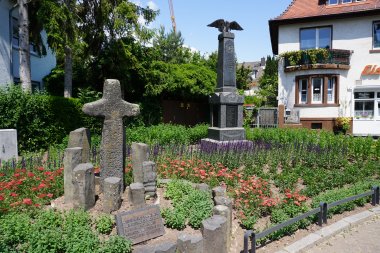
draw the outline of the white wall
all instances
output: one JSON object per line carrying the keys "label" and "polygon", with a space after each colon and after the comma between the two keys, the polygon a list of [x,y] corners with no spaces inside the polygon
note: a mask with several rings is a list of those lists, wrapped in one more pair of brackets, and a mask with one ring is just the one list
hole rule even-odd
{"label": "white wall", "polygon": [[[321,69],[283,73],[283,62],[279,63],[279,103],[287,103],[287,107],[292,109],[295,101],[295,77],[299,75],[320,74],[340,74],[339,99],[340,107],[306,108],[300,108],[300,117],[331,117],[346,116],[353,117],[353,93],[355,89],[368,88],[375,88],[380,90],[380,75],[370,76],[361,76],[361,73],[366,65],[376,65],[380,66],[380,53],[372,53],[368,52],[372,49],[372,38],[373,21],[380,21],[380,15],[375,16],[361,17],[307,23],[286,25],[279,28],[279,54],[289,51],[295,51],[300,50],[299,35],[300,28],[320,26],[332,26],[333,33],[332,49],[339,49],[352,50],[350,69],[346,70],[330,69],[332,70]],[[377,127],[378,130],[371,130],[370,132],[378,132],[380,135],[380,125],[372,125],[367,121],[362,124],[367,126],[365,132],[369,132],[370,128]],[[354,133],[362,134],[360,129],[365,129],[354,125]],[[361,85],[357,85],[357,80],[360,80]]]}
{"label": "white wall", "polygon": [[[8,84],[13,83],[13,77],[19,78],[19,55],[17,46],[12,48],[12,55],[13,69],[11,66],[11,49],[10,47],[11,43],[9,21],[9,12],[13,5],[11,4],[9,0],[0,0],[0,86],[4,86]],[[31,77],[32,81],[39,81],[42,85],[42,78],[50,73],[51,69],[55,67],[56,63],[56,59],[50,48],[47,48],[47,55],[41,57],[35,54],[31,53]],[[42,31],[42,37],[45,45],[47,46],[46,37],[46,33]],[[17,9],[14,9],[12,13],[17,18]],[[11,75],[13,70],[13,76]]]}
{"label": "white wall", "polygon": [[11,4],[5,0],[0,0],[0,86],[11,83],[12,81],[11,75],[10,60],[10,49],[9,28],[9,9],[11,8]]}

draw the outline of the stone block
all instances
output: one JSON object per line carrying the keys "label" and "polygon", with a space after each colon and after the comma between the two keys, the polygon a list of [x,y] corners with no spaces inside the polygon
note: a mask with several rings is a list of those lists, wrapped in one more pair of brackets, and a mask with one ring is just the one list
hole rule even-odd
{"label": "stone block", "polygon": [[224,217],[219,215],[215,215],[203,221],[202,220],[201,231],[203,236],[204,252],[211,253],[228,253],[227,240],[227,219]]}
{"label": "stone block", "polygon": [[79,147],[74,147],[76,148],[69,148],[65,149],[63,162],[64,170],[64,202],[67,203],[72,203],[72,202],[74,198],[74,188],[73,175],[73,171],[77,165],[81,164],[82,158],[82,151],[83,149]]}
{"label": "stone block", "polygon": [[227,220],[227,242],[228,248],[230,248],[231,242],[232,221],[232,213],[228,206],[220,205],[215,205],[213,209],[213,215],[219,215],[225,217]]}
{"label": "stone block", "polygon": [[76,166],[73,172],[74,190],[74,198],[73,203],[75,208],[79,208],[82,209],[87,210],[91,208],[95,205],[95,179],[93,165],[90,163],[83,163],[85,164],[80,164]]}
{"label": "stone block", "polygon": [[212,190],[212,194],[214,198],[217,197],[227,197],[227,194],[226,187],[218,186],[219,187],[214,187]]}
{"label": "stone block", "polygon": [[138,183],[142,183],[144,182],[143,163],[143,162],[148,161],[149,157],[149,147],[147,144],[141,143],[132,143],[131,149],[132,157],[133,180],[133,182]]}
{"label": "stone block", "polygon": [[86,128],[80,128],[73,131],[71,131],[69,135],[68,148],[80,147],[83,149],[82,156],[82,162],[80,163],[86,163],[90,162],[90,151],[91,143],[90,130]]}
{"label": "stone block", "polygon": [[202,184],[197,184],[196,189],[203,191],[209,192],[210,190],[210,189],[209,185],[205,184],[206,183],[200,183]]}
{"label": "stone block", "polygon": [[363,211],[363,212],[353,215],[350,216],[343,219],[342,220],[347,222],[351,225],[354,225],[361,222],[368,220],[374,216],[375,214],[375,213],[368,211]]}
{"label": "stone block", "polygon": [[221,141],[228,141],[241,140],[245,140],[246,138],[245,133],[245,129],[241,127],[221,128],[215,127],[212,127],[208,128],[208,138],[211,139]]}
{"label": "stone block", "polygon": [[375,208],[370,209],[370,211],[375,213],[376,214],[380,214],[380,206]]}
{"label": "stone block", "polygon": [[0,129],[0,161],[6,161],[13,158],[18,159],[18,155],[17,136],[17,130],[15,129]]}
{"label": "stone block", "polygon": [[318,243],[322,238],[321,236],[314,233],[312,233],[308,235],[299,240],[292,244],[284,248],[284,250],[290,253],[297,253],[301,251],[304,251],[308,249]]}
{"label": "stone block", "polygon": [[233,203],[233,199],[226,197],[215,197],[214,200],[215,205],[222,205],[227,206],[232,212]]}
{"label": "stone block", "polygon": [[165,242],[160,244],[154,247],[154,253],[176,253],[177,245],[176,243],[172,242]]}
{"label": "stone block", "polygon": [[203,253],[203,239],[202,235],[190,235],[185,233],[181,233],[178,237],[177,244],[177,249],[178,253]]}
{"label": "stone block", "polygon": [[142,183],[133,183],[130,185],[129,192],[129,199],[132,205],[136,208],[136,207],[140,207],[145,205],[145,189]]}
{"label": "stone block", "polygon": [[108,213],[110,213],[119,209],[121,205],[121,195],[120,184],[121,178],[113,177],[109,177],[104,180],[103,197],[103,212]]}

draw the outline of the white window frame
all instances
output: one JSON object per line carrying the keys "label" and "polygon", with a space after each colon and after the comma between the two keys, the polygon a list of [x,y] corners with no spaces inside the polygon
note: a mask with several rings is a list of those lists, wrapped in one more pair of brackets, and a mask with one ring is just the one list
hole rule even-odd
{"label": "white window frame", "polygon": [[[374,21],[372,25],[373,39],[373,48],[375,49],[379,49],[380,47],[380,30],[379,28],[379,32],[377,33],[375,33],[375,25],[378,25],[380,27],[380,21]],[[378,42],[379,46],[375,46],[375,35],[378,39]]]}
{"label": "white window frame", "polygon": [[[312,82],[311,86],[312,85],[311,89],[312,95],[311,93],[312,97],[311,95],[312,104],[322,104],[323,102],[323,95],[324,95],[323,93],[324,89],[323,84],[324,86],[324,79],[321,77],[312,77]],[[320,80],[320,100],[314,100],[314,80],[316,80],[316,79]]]}
{"label": "white window frame", "polygon": [[[312,27],[302,28],[300,29],[299,38],[299,42],[300,50],[317,49],[321,48],[320,47],[319,42],[319,31],[320,29],[329,28],[330,32],[330,45],[329,49],[332,49],[332,36],[333,32],[332,31],[333,27],[331,26],[322,26],[320,27]],[[310,30],[313,29],[316,34],[315,35],[315,48],[302,48],[302,39],[301,34],[302,30]]]}
{"label": "white window frame", "polygon": [[[308,79],[300,79],[299,82],[299,90],[298,88],[299,92],[299,99],[298,103],[301,104],[307,104],[308,98]],[[306,90],[306,100],[304,101],[302,101],[302,92],[305,92]],[[304,81],[306,85],[305,89],[302,89],[302,85],[304,84],[303,81]]]}
{"label": "white window frame", "polygon": [[[336,81],[336,77],[330,77],[329,79],[328,77],[327,90],[327,101],[325,101],[329,104],[335,104],[335,97]],[[331,92],[331,99],[333,100],[329,100],[329,92]],[[330,89],[330,83],[332,83],[332,87]]]}
{"label": "white window frame", "polygon": [[[380,102],[380,91],[376,90],[355,90],[354,93],[354,101],[353,105],[354,117],[355,119],[364,120],[375,120],[375,119],[379,120],[380,118],[379,106]],[[373,114],[368,116],[362,116],[361,114],[357,114],[355,109],[356,105],[356,102],[373,102]],[[358,92],[374,92],[374,98],[355,98],[355,93]],[[364,111],[364,109],[360,111]]]}

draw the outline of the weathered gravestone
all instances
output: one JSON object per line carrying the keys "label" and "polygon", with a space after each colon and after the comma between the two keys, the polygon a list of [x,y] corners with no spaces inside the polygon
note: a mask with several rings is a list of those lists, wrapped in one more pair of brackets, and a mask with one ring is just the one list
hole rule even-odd
{"label": "weathered gravestone", "polygon": [[17,130],[15,129],[0,129],[0,162],[8,160],[13,158],[17,159],[18,158],[17,137]]}
{"label": "weathered gravestone", "polygon": [[123,236],[131,240],[133,244],[135,244],[163,235],[165,232],[162,219],[159,208],[158,206],[152,205],[154,206],[149,206],[127,212],[123,212],[116,215],[116,222],[118,235]]}
{"label": "weathered gravestone", "polygon": [[134,143],[133,141],[131,148],[132,152],[132,160],[133,178],[133,182],[136,183],[142,183],[144,182],[144,178],[143,163],[149,159],[149,147],[147,144],[143,143]]}
{"label": "weathered gravestone", "polygon": [[74,193],[75,187],[73,173],[74,175],[74,170],[78,165],[82,163],[82,153],[83,149],[80,147],[76,147],[72,148],[69,148],[65,149],[63,164],[64,164],[64,202],[68,204],[68,203],[72,203],[74,199]]}
{"label": "weathered gravestone", "polygon": [[145,161],[147,162],[143,162],[143,172],[144,178],[143,183],[145,190],[145,195],[147,195],[150,197],[155,197],[156,195],[156,189],[157,174],[156,165],[154,162],[150,161]]}
{"label": "weathered gravestone", "polygon": [[125,157],[125,130],[123,124],[123,118],[127,116],[135,116],[139,114],[140,110],[138,105],[129,103],[125,101],[121,98],[121,90],[119,81],[114,79],[107,79],[104,84],[102,99],[94,102],[88,103],[83,106],[83,112],[89,115],[99,117],[103,117],[104,119],[100,152],[100,185],[102,190],[105,178],[112,177],[116,177],[121,178],[120,187],[122,192],[124,189],[124,179]]}
{"label": "weathered gravestone", "polygon": [[73,204],[75,208],[87,210],[91,208],[95,205],[95,179],[93,165],[90,163],[82,163],[77,165],[73,171],[74,195]]}
{"label": "weathered gravestone", "polygon": [[89,129],[85,128],[80,128],[73,131],[71,131],[69,135],[68,148],[80,147],[83,149],[82,152],[82,163],[86,163],[90,162],[90,154],[91,140],[90,133]]}

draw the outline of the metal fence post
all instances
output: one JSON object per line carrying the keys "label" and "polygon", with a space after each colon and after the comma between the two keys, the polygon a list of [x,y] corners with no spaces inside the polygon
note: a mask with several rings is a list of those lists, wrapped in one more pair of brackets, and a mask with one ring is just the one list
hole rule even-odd
{"label": "metal fence post", "polygon": [[376,186],[376,196],[377,194],[376,199],[376,204],[380,204],[380,187],[378,186]]}
{"label": "metal fence post", "polygon": [[379,204],[379,186],[373,186],[372,189],[373,193],[372,196],[372,200],[371,204],[374,206],[378,204]]}
{"label": "metal fence post", "polygon": [[325,202],[321,202],[319,206],[320,206],[320,210],[319,215],[318,224],[319,226],[323,226],[323,223],[327,224],[327,203]]}
{"label": "metal fence post", "polygon": [[252,230],[249,230],[245,232],[244,237],[244,248],[243,253],[249,253],[248,251],[249,239],[253,232]]}
{"label": "metal fence post", "polygon": [[256,235],[253,231],[252,235],[251,244],[251,253],[256,253]]}

